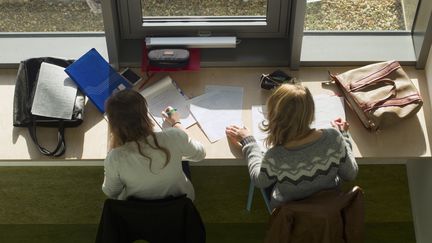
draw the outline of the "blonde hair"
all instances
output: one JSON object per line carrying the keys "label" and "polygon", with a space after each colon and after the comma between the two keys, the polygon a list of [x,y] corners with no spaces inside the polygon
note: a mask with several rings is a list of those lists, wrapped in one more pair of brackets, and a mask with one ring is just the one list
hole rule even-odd
{"label": "blonde hair", "polygon": [[267,106],[268,112],[267,117],[268,121],[262,124],[262,130],[268,133],[268,135],[265,142],[267,146],[283,145],[290,141],[302,138],[308,135],[311,132],[310,125],[314,119],[314,104],[312,96],[309,90],[298,82],[297,84],[284,84],[277,88],[267,101]]}
{"label": "blonde hair", "polygon": [[[150,156],[144,154],[138,141],[142,140],[154,149],[159,149],[166,155],[166,159],[164,167],[167,165],[170,159],[170,154],[167,148],[160,146],[153,130],[154,125],[148,113],[147,103],[144,97],[134,90],[122,90],[112,95],[105,103],[109,126],[113,136],[114,141],[116,142],[115,146],[120,146],[128,142],[133,142],[137,145],[138,151],[143,157],[147,158],[150,162],[149,166],[151,171],[152,160]],[[153,139],[155,146],[151,145],[145,138],[150,135]]]}

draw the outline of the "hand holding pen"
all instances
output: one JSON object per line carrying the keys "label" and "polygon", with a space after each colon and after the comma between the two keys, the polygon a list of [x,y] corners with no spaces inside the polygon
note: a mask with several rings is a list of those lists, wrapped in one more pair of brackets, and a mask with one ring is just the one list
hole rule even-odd
{"label": "hand holding pen", "polygon": [[162,111],[162,114],[166,121],[173,127],[177,127],[179,123],[180,126],[181,125],[180,118],[180,114],[176,111],[178,110],[170,106],[169,106]]}
{"label": "hand holding pen", "polygon": [[339,117],[340,118],[334,119],[336,120],[331,121],[331,125],[335,128],[342,132],[348,132],[349,128],[349,123],[347,122],[343,119]]}

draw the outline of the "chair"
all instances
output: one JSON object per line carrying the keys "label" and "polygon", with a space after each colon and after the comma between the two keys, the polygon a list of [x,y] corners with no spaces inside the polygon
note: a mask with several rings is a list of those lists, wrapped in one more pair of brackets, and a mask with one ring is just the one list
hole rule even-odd
{"label": "chair", "polygon": [[199,214],[191,200],[185,196],[157,200],[142,200],[133,198],[126,201],[109,199],[105,200],[102,214],[96,238],[96,243],[131,243],[137,240],[144,240],[150,243],[166,243],[170,242],[197,243],[204,243],[206,236],[204,225]]}
{"label": "chair", "polygon": [[[252,204],[255,187],[254,183],[251,181],[249,186],[247,203],[246,207],[247,211],[249,211],[250,212]],[[270,215],[272,212],[270,205],[270,202],[267,196],[265,189],[261,188],[260,187],[261,194],[265,203],[267,211],[268,211]]]}
{"label": "chair", "polygon": [[328,190],[319,192],[303,200],[289,202],[276,208],[271,215],[269,222],[269,229],[266,236],[265,242],[270,243],[359,243],[363,242],[364,224],[363,191],[357,185],[348,192],[342,192],[339,190]]}

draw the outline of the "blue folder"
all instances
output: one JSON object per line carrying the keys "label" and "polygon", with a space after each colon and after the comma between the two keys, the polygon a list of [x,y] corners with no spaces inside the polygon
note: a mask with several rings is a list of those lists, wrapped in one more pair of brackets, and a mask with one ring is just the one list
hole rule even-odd
{"label": "blue folder", "polygon": [[105,112],[104,105],[105,102],[112,93],[118,90],[131,88],[132,86],[127,80],[114,70],[108,62],[93,48],[66,68],[65,71],[78,86],[83,93],[94,103],[98,110],[103,113]]}

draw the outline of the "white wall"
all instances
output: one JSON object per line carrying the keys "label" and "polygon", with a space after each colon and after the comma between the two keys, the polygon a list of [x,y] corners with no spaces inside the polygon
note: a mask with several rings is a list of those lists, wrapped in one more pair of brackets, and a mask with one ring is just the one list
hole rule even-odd
{"label": "white wall", "polygon": [[428,93],[432,104],[432,45],[428,55],[428,59],[426,63],[425,70],[426,79],[427,81]]}
{"label": "white wall", "polygon": [[[432,205],[432,195],[431,191],[432,185],[432,177],[430,176],[432,172],[432,161],[409,160],[407,163],[407,174],[408,178],[413,218],[417,243],[427,243],[432,242],[432,231],[429,229],[432,224],[432,210],[430,210],[430,205]],[[429,97],[431,97],[432,92],[432,45],[425,68],[425,72],[428,84]]]}
{"label": "white wall", "polygon": [[[429,87],[432,86],[432,45],[430,49],[428,58],[425,69],[426,75],[426,77],[428,81]],[[431,89],[432,88],[429,88],[429,92]],[[431,94],[431,92],[428,93]]]}

